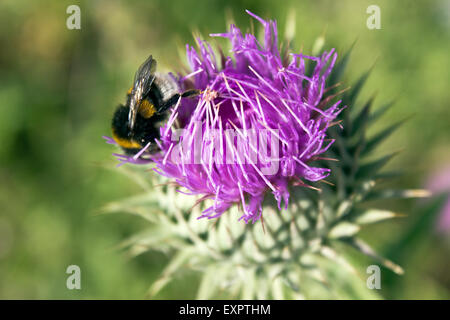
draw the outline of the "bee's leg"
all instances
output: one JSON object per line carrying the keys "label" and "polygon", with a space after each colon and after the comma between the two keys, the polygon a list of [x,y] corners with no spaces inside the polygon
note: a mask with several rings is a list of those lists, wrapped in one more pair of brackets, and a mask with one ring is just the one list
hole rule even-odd
{"label": "bee's leg", "polygon": [[196,96],[201,94],[201,91],[199,90],[190,90],[183,92],[181,95],[181,97],[191,97]]}
{"label": "bee's leg", "polygon": [[164,103],[160,105],[158,109],[157,108],[157,113],[162,113],[177,103],[181,96],[180,94],[175,94]]}
{"label": "bee's leg", "polygon": [[167,100],[167,101],[158,107],[157,113],[161,113],[165,111],[169,108],[177,103],[181,96],[183,98],[188,97],[192,97],[200,94],[201,93],[200,90],[189,90],[179,94],[177,93]]}

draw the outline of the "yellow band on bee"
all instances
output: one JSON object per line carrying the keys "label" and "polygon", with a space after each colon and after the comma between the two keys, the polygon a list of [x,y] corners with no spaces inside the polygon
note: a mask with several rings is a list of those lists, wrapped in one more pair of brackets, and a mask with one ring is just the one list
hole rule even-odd
{"label": "yellow band on bee", "polygon": [[153,104],[151,103],[147,100],[143,100],[140,105],[138,111],[141,116],[147,119],[151,117],[155,114],[156,110]]}
{"label": "yellow band on bee", "polygon": [[134,87],[130,87],[128,91],[127,90],[127,95],[131,95],[133,88]]}
{"label": "yellow band on bee", "polygon": [[112,135],[117,144],[123,148],[128,149],[141,149],[142,147],[140,144],[130,139],[129,139],[118,137],[114,131]]}

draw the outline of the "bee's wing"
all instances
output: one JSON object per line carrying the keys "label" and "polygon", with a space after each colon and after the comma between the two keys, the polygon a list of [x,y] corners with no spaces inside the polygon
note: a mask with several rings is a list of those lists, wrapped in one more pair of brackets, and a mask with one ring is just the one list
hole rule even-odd
{"label": "bee's wing", "polygon": [[157,65],[156,60],[153,59],[151,54],[144,63],[140,66],[135,75],[134,80],[130,103],[130,110],[128,119],[130,130],[134,127],[135,120],[137,115],[138,108],[142,98],[148,93],[155,78],[156,66]]}
{"label": "bee's wing", "polygon": [[147,92],[143,92],[144,94],[147,93],[149,89],[155,78],[156,67],[157,65],[156,60],[153,59],[151,54],[144,63],[140,66],[135,74],[134,81],[134,85],[142,85],[144,89],[147,89]]}

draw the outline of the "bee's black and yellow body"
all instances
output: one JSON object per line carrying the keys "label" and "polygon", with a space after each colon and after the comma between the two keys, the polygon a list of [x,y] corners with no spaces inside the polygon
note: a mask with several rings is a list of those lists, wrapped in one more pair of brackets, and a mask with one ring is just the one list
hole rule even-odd
{"label": "bee's black and yellow body", "polygon": [[[117,108],[112,121],[112,127],[113,137],[117,144],[128,154],[134,154],[136,153],[150,142],[154,143],[155,139],[159,138],[159,127],[156,125],[166,119],[166,114],[159,114],[146,118],[138,113],[133,131],[129,129],[128,122],[128,115],[130,111],[130,107],[121,105]],[[154,150],[154,146],[148,150]]]}
{"label": "bee's black and yellow body", "polygon": [[150,147],[146,150],[151,153],[158,150],[155,140],[160,137],[160,125],[167,117],[167,111],[171,106],[175,105],[180,98],[199,94],[197,90],[193,90],[180,93],[179,88],[175,80],[168,75],[156,74],[156,61],[150,56],[136,72],[134,84],[127,93],[127,100],[125,105],[120,105],[115,112],[112,121],[112,132],[113,138],[120,147],[128,154],[135,154],[145,146],[150,143]]}

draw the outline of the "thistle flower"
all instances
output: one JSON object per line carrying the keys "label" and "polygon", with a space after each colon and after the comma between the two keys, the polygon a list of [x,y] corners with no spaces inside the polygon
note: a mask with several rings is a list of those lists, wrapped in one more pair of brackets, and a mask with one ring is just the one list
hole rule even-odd
{"label": "thistle flower", "polygon": [[[369,74],[365,72],[351,89],[342,94],[337,88],[349,59],[350,50],[339,61],[333,49],[315,57],[299,53],[282,53],[278,46],[276,22],[267,22],[248,12],[264,26],[264,43],[259,43],[253,34],[244,34],[233,24],[228,33],[214,35],[230,40],[232,57],[220,54],[220,64],[208,42],[198,40],[199,50],[187,46],[187,57],[192,72],[176,77],[182,89],[200,89],[203,93],[195,99],[181,99],[173,109],[169,120],[160,130],[161,138],[156,141],[162,152],[147,157],[144,149],[134,157],[120,156],[121,163],[155,163],[159,181],[147,184],[141,175],[133,175],[144,188],[144,194],[107,205],[104,210],[108,212],[123,211],[139,215],[152,223],[149,232],[134,237],[123,244],[133,256],[149,250],[158,250],[171,254],[172,259],[149,291],[154,296],[177,275],[188,268],[201,272],[202,278],[197,297],[201,299],[227,297],[250,299],[323,298],[376,298],[375,294],[366,288],[357,268],[345,258],[346,246],[355,249],[398,274],[404,273],[401,267],[377,254],[370,246],[357,236],[362,226],[396,217],[397,213],[372,207],[378,199],[426,196],[424,190],[393,190],[378,187],[378,183],[392,176],[379,171],[396,153],[375,158],[373,152],[401,123],[395,123],[371,137],[365,131],[389,109],[391,102],[372,112],[373,98],[359,107],[355,101]],[[240,218],[246,222],[264,219],[264,224],[245,224],[235,220],[240,209]],[[172,183],[156,188],[163,176],[167,176]],[[282,201],[287,210],[280,213]],[[270,191],[275,197],[266,196]]]}
{"label": "thistle flower", "polygon": [[[200,47],[199,52],[187,45],[187,56],[192,73],[178,78],[181,87],[185,86],[188,79],[192,78],[194,88],[202,90],[203,94],[197,100],[183,99],[173,112],[167,124],[161,128],[161,138],[158,142],[162,151],[160,155],[151,157],[157,166],[157,172],[175,180],[177,184],[188,189],[190,193],[214,199],[214,204],[203,212],[202,217],[215,218],[223,214],[232,204],[242,202],[244,214],[240,217],[246,222],[259,220],[262,214],[262,203],[266,192],[271,191],[276,199],[280,210],[282,199],[287,209],[289,198],[288,186],[293,182],[299,185],[306,185],[302,180],[317,181],[329,176],[330,169],[314,166],[310,164],[329,148],[333,140],[325,142],[327,130],[339,112],[340,100],[329,107],[329,100],[324,100],[323,95],[326,90],[326,81],[338,56],[333,49],[317,57],[291,53],[286,60],[279,53],[276,21],[267,22],[247,11],[264,26],[265,41],[261,45],[253,34],[243,34],[236,26],[231,25],[229,32],[211,36],[227,38],[231,44],[233,57],[221,55],[222,67],[218,62],[212,48],[206,41],[198,40]],[[176,119],[184,130],[174,139],[173,125]],[[307,74],[305,60],[313,61],[315,66],[311,74]]]}

